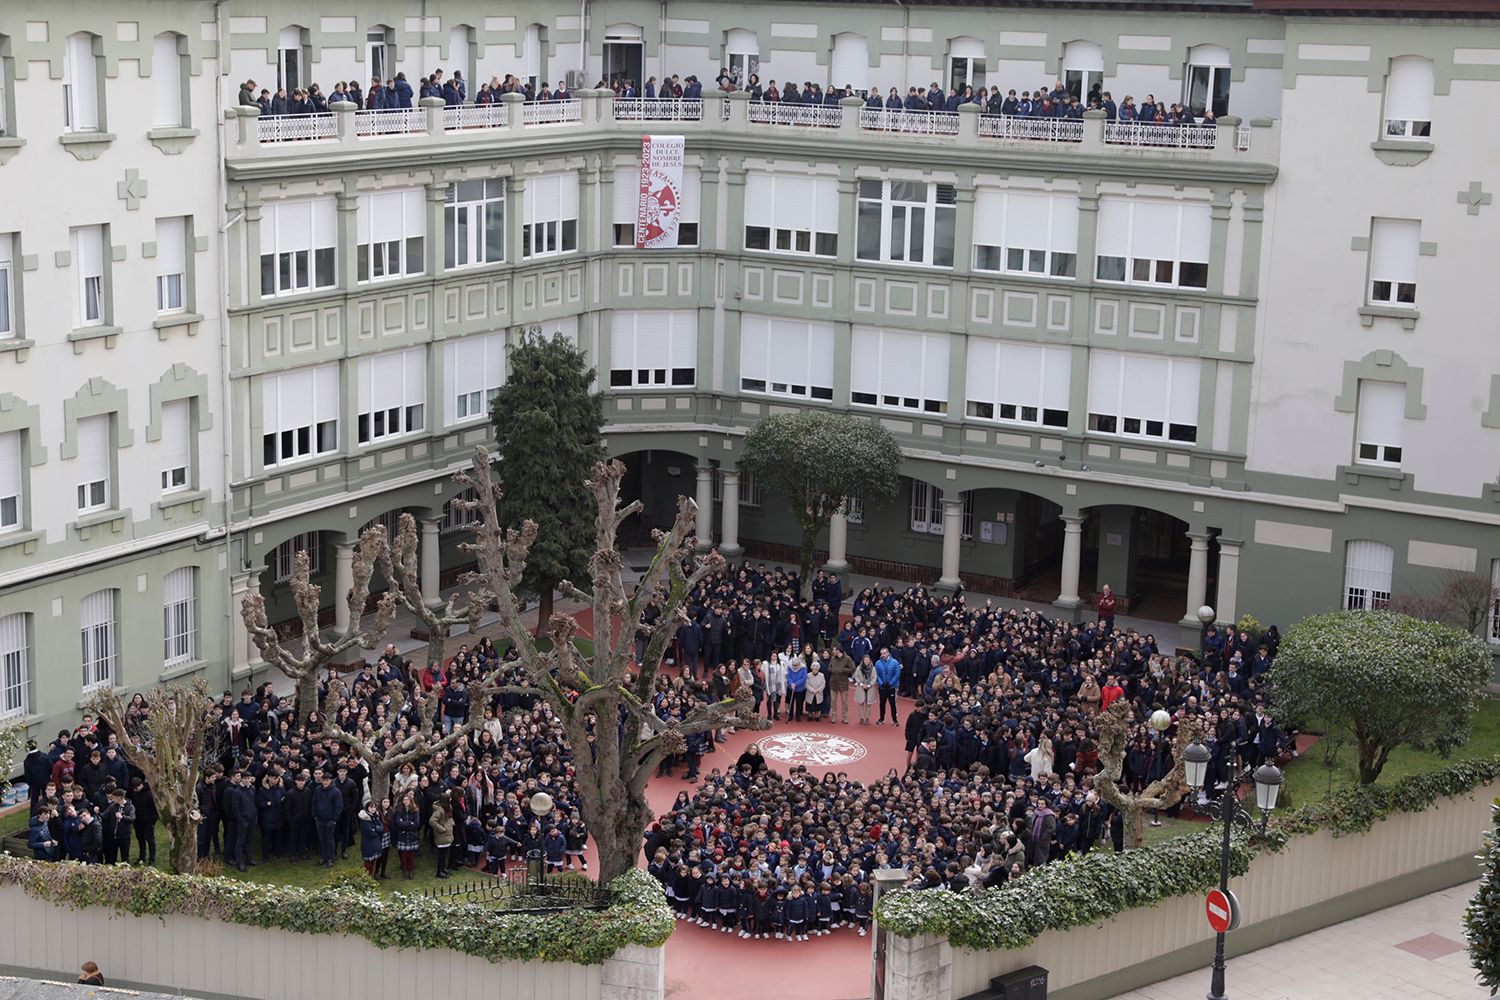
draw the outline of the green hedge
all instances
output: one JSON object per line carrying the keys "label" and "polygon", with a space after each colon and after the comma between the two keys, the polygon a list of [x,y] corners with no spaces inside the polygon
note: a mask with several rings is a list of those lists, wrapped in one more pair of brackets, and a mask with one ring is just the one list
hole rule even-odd
{"label": "green hedge", "polygon": [[[876,906],[876,917],[885,928],[902,937],[935,934],[955,945],[978,950],[1017,949],[1028,944],[1043,932],[1094,924],[1131,909],[1153,906],[1170,897],[1199,894],[1219,885],[1222,827],[1216,825],[1159,846],[1120,854],[1097,850],[1030,870],[1024,876],[998,888],[972,892],[903,889],[885,894]],[[1397,812],[1422,812],[1441,799],[1463,795],[1500,777],[1500,756],[1459,762],[1441,771],[1407,777],[1388,785],[1357,786],[1274,818],[1268,835],[1252,837],[1236,830],[1231,853],[1231,876],[1245,875],[1253,858],[1262,850],[1277,851],[1292,837],[1327,829],[1337,836],[1368,831],[1377,821]]]}
{"label": "green hedge", "polygon": [[173,875],[152,868],[39,862],[8,855],[0,856],[0,884],[16,884],[32,897],[78,909],[99,906],[139,916],[173,914],[301,933],[358,935],[383,948],[447,949],[496,962],[507,960],[598,964],[626,945],[661,946],[674,930],[674,917],[659,883],[642,869],[629,871],[611,883],[617,902],[607,910],[574,910],[538,915],[509,914],[473,904],[441,901],[401,894],[386,897],[334,886],[311,890],[200,876]]}
{"label": "green hedge", "polygon": [[1465,932],[1472,964],[1482,986],[1488,987],[1492,997],[1500,993],[1500,798],[1492,804],[1493,829],[1485,835],[1484,846],[1479,857],[1484,871],[1479,887],[1466,910],[1464,918]]}

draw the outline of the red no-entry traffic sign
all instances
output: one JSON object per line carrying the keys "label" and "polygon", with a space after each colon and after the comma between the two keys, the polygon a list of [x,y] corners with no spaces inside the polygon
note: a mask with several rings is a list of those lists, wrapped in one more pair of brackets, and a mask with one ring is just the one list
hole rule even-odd
{"label": "red no-entry traffic sign", "polygon": [[1214,889],[1207,894],[1205,905],[1205,911],[1209,925],[1217,934],[1233,930],[1238,926],[1240,918],[1240,908],[1237,900],[1231,891]]}

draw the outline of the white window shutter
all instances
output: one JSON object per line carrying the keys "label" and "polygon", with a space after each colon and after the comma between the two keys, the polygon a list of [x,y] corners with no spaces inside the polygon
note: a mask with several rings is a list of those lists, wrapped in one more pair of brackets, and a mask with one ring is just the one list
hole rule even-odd
{"label": "white window shutter", "polygon": [[110,415],[102,414],[78,420],[76,426],[78,473],[78,482],[90,482],[109,478],[109,441]]}
{"label": "white window shutter", "polygon": [[1041,379],[1042,350],[1039,346],[1011,343],[1003,343],[1000,350],[999,399],[1006,403],[1022,405],[1038,405]]}
{"label": "white window shutter", "polygon": [[866,37],[855,33],[842,33],[834,36],[829,66],[829,85],[839,88],[847,84],[857,87],[868,85],[868,78],[871,72]]}
{"label": "white window shutter", "polygon": [[178,36],[173,33],[163,33],[154,38],[152,65],[150,70],[152,94],[152,125],[156,127],[182,127],[182,74],[181,57],[178,51]]}
{"label": "white window shutter", "polygon": [[1046,248],[1050,216],[1050,200],[1047,195],[1012,192],[1006,196],[1005,221],[1005,246],[1019,248]]}
{"label": "white window shutter", "polygon": [[1415,283],[1417,279],[1418,258],[1420,253],[1420,222],[1415,220],[1375,219],[1373,223],[1370,271],[1372,280]]}
{"label": "white window shutter", "polygon": [[[311,249],[313,229],[313,202],[295,201],[274,205],[275,230],[275,251],[284,253]],[[367,218],[368,212],[359,211],[356,218],[363,220]],[[366,238],[367,230],[361,227],[360,232],[362,243]]]}
{"label": "white window shutter", "polygon": [[1064,44],[1063,65],[1065,70],[1096,71],[1101,73],[1104,69],[1103,60],[1103,49],[1101,44],[1085,41],[1071,41]]}
{"label": "white window shutter", "polygon": [[767,360],[771,381],[799,385],[808,385],[808,332],[806,323],[786,320],[772,320],[769,331]]}
{"label": "white window shutter", "polygon": [[[337,218],[336,200],[332,197],[314,199],[310,204],[311,225],[312,233],[310,238],[312,247],[323,249],[336,247],[337,241]],[[307,244],[295,249],[308,249]]]}
{"label": "white window shutter", "polygon": [[1212,223],[1210,206],[1202,203],[1186,203],[1181,206],[1181,237],[1177,260],[1204,263],[1210,260],[1211,231]]}
{"label": "white window shutter", "polygon": [[80,606],[80,616],[82,627],[88,628],[111,624],[114,620],[114,590],[102,590],[93,593],[84,598]]}
{"label": "white window shutter", "polygon": [[339,417],[340,399],[339,370],[336,364],[317,368],[312,372],[314,385],[313,394],[315,399],[314,422],[337,421]]}
{"label": "white window shutter", "polygon": [[871,327],[854,327],[852,331],[851,372],[851,392],[856,393],[878,394],[880,390],[880,374],[883,368],[881,332]]}
{"label": "white window shutter", "polygon": [[831,178],[818,178],[813,181],[815,210],[812,217],[815,221],[815,232],[837,233],[839,229],[839,205],[838,182]]}
{"label": "white window shutter", "polygon": [[1433,61],[1417,56],[1401,56],[1392,59],[1387,84],[1385,104],[1385,118],[1389,120],[1431,121],[1435,84],[1435,69]]}
{"label": "white window shutter", "polygon": [[162,469],[169,470],[188,467],[190,463],[192,438],[191,431],[191,401],[187,399],[177,399],[164,403],[161,410],[162,432]]}
{"label": "white window shutter", "polygon": [[678,311],[666,314],[670,331],[670,368],[696,368],[697,328],[697,313],[693,311]]}
{"label": "white window shutter", "polygon": [[1133,205],[1133,216],[1131,242],[1131,257],[1138,259],[1171,260],[1177,259],[1180,207],[1174,203],[1136,200]]}
{"label": "white window shutter", "polygon": [[1077,196],[1056,194],[1051,196],[1051,241],[1050,250],[1057,253],[1076,254],[1079,223],[1079,210]]}
{"label": "white window shutter", "polygon": [[1003,191],[988,189],[979,189],[975,195],[973,241],[975,245],[988,246],[1005,246],[1004,236],[1006,227],[1006,195]]}
{"label": "white window shutter", "polygon": [[1089,364],[1088,408],[1090,413],[1120,414],[1121,394],[1120,383],[1123,355],[1115,352],[1094,350],[1091,354]]}
{"label": "white window shutter", "polygon": [[67,43],[67,80],[72,90],[73,106],[73,131],[93,131],[98,129],[97,84],[97,67],[93,49],[93,37],[87,33],[78,33],[70,36]]}
{"label": "white window shutter", "polygon": [[924,344],[921,334],[885,330],[880,333],[882,347],[878,377],[884,393],[911,398],[922,398],[924,385],[923,371],[924,357]]}
{"label": "white window shutter", "polygon": [[156,275],[167,275],[182,274],[185,270],[186,249],[185,244],[185,221],[181,216],[156,220]]}
{"label": "white window shutter", "polygon": [[20,431],[0,433],[0,498],[20,497],[23,482]]}
{"label": "white window shutter", "polygon": [[808,324],[809,352],[809,376],[811,385],[831,388],[834,383],[834,328],[832,323],[822,323],[814,322]]}
{"label": "white window shutter", "polygon": [[947,401],[949,384],[949,357],[950,337],[945,334],[928,334],[924,336],[923,398],[927,400]]}
{"label": "white window shutter", "polygon": [[969,340],[966,373],[966,399],[981,402],[994,403],[999,400],[999,376],[998,371],[1000,352],[999,342],[989,339],[974,337]]}
{"label": "white window shutter", "polygon": [[1358,432],[1360,441],[1395,447],[1402,447],[1406,404],[1406,386],[1399,383],[1361,380],[1359,384],[1358,411]]}
{"label": "white window shutter", "polygon": [[1069,410],[1072,352],[1068,347],[1046,347],[1041,349],[1044,363],[1042,382],[1042,398],[1041,405],[1046,408],[1065,411]]}
{"label": "white window shutter", "polygon": [[1099,199],[1098,228],[1096,245],[1098,256],[1123,257],[1130,257],[1129,231],[1130,223],[1130,203],[1126,200],[1110,197],[1103,197]]}
{"label": "white window shutter", "polygon": [[785,229],[808,229],[816,210],[815,193],[815,179],[808,177],[777,175],[774,183],[773,227]]}
{"label": "white window shutter", "polygon": [[770,382],[767,355],[770,321],[763,316],[742,315],[741,328],[741,378],[747,380]]}
{"label": "white window shutter", "polygon": [[1124,360],[1122,392],[1124,403],[1122,414],[1143,419],[1165,421],[1168,405],[1169,381],[1169,362],[1165,358],[1134,355],[1125,355]]}
{"label": "white window shutter", "polygon": [[1201,366],[1198,360],[1173,359],[1170,363],[1170,399],[1168,419],[1171,423],[1194,426],[1198,424]]}
{"label": "white window shutter", "polygon": [[558,202],[561,214],[555,217],[561,220],[577,219],[579,215],[577,173],[566,173],[558,176]]}
{"label": "white window shutter", "polygon": [[639,168],[621,167],[614,170],[612,198],[613,204],[613,223],[617,225],[634,225],[638,217],[639,193]]}

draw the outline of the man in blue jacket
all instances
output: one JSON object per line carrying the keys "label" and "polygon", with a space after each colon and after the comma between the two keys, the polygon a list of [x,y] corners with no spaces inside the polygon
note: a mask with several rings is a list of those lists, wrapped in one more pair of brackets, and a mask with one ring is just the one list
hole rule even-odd
{"label": "man in blue jacket", "polygon": [[333,785],[333,775],[326,770],[320,775],[319,784],[312,795],[312,814],[318,838],[321,858],[321,867],[330,868],[334,866],[335,828],[343,809],[342,793]]}
{"label": "man in blue jacket", "polygon": [[876,725],[884,725],[887,704],[889,704],[892,724],[897,726],[896,692],[901,676],[901,665],[890,653],[888,648],[883,647],[875,666],[879,703],[879,718]]}

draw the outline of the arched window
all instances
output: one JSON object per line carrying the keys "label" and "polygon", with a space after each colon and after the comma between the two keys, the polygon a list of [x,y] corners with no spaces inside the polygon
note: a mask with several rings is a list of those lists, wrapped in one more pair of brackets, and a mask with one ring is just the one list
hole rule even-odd
{"label": "arched window", "polygon": [[948,67],[948,86],[962,94],[966,86],[977,89],[985,85],[986,64],[983,43],[978,39],[966,36],[955,37],[950,41]]}
{"label": "arched window", "polygon": [[1231,79],[1229,49],[1215,45],[1198,45],[1189,49],[1187,70],[1184,76],[1184,91],[1183,102],[1194,116],[1201,117],[1207,109],[1212,109],[1216,117],[1228,114]]}
{"label": "arched window", "polygon": [[1344,610],[1377,610],[1387,608],[1391,599],[1394,551],[1392,546],[1375,540],[1359,539],[1346,543],[1346,556],[1343,606]]}
{"label": "arched window", "polygon": [[85,32],[81,32],[68,37],[64,55],[64,127],[67,132],[95,132],[100,130],[98,56],[95,50],[96,36]]}
{"label": "arched window", "polygon": [[185,92],[187,77],[185,57],[181,50],[182,36],[170,31],[156,36],[154,40],[152,65],[150,71],[152,91],[152,128],[178,128],[187,127]]}
{"label": "arched window", "polygon": [[1064,87],[1072,96],[1087,104],[1089,96],[1094,94],[1096,90],[1102,91],[1103,59],[1102,45],[1088,41],[1071,41],[1064,45],[1062,66]]}
{"label": "arched window", "polygon": [[829,86],[834,87],[852,86],[858,89],[867,81],[870,74],[868,46],[865,36],[854,33],[843,33],[833,36],[829,69]]}
{"label": "arched window", "polygon": [[727,31],[725,35],[724,58],[724,67],[728,72],[731,80],[738,86],[745,86],[751,76],[759,73],[758,40],[755,32],[747,29],[735,28]]}

